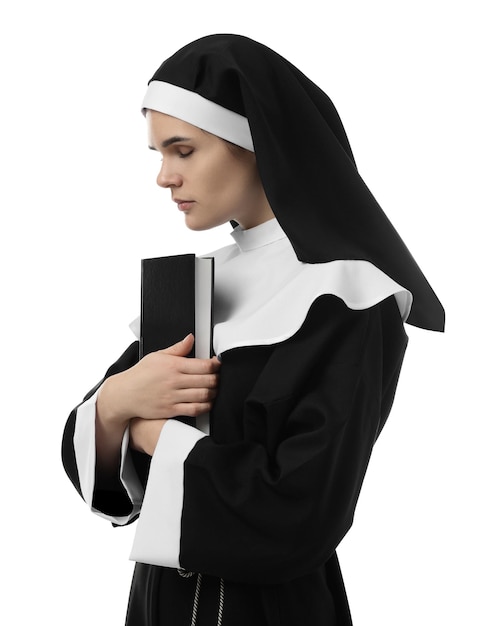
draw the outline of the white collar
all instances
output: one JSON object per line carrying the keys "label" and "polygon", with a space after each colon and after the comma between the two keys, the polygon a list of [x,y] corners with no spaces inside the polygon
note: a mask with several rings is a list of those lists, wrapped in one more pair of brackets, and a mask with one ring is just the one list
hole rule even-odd
{"label": "white collar", "polygon": [[255,227],[245,230],[238,226],[232,231],[231,235],[242,252],[247,252],[272,243],[287,237],[275,217]]}
{"label": "white collar", "polygon": [[289,240],[275,218],[246,231],[237,226],[231,234],[236,242],[209,255],[215,257],[215,314],[214,347],[217,354],[236,347],[259,345],[269,345],[286,340],[300,329],[313,302],[322,295],[332,294],[342,299],[349,308],[356,310],[365,309],[375,305],[391,295],[395,295],[403,320],[407,319],[412,303],[412,295],[368,261],[341,260],[316,264],[310,264],[299,261]]}

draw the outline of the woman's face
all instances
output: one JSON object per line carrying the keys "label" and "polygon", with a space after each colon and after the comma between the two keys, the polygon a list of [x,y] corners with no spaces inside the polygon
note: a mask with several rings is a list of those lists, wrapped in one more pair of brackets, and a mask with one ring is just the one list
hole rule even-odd
{"label": "woman's face", "polygon": [[254,153],[244,150],[232,150],[228,144],[219,138],[179,119],[148,109],[146,116],[148,124],[150,148],[159,151],[162,156],[162,165],[156,181],[159,186],[170,189],[174,201],[185,216],[186,225],[193,230],[205,230],[233,220],[237,221],[244,229],[251,228],[274,217],[266,197],[258,172]]}

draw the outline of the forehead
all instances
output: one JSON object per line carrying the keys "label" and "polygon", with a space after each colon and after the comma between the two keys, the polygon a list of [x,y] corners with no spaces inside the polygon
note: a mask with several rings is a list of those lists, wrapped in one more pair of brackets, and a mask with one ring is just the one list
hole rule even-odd
{"label": "forehead", "polygon": [[146,116],[149,138],[153,138],[161,140],[166,138],[164,136],[169,136],[180,135],[191,138],[201,132],[197,127],[175,117],[170,116],[166,114],[152,110],[146,110]]}

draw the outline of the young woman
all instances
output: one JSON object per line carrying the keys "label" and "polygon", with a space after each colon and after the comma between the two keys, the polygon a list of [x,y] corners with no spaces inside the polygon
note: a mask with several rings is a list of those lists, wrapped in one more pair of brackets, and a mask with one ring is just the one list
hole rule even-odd
{"label": "young woman", "polygon": [[[407,342],[403,322],[442,331],[445,317],[437,297],[358,173],[343,126],[330,99],[290,63],[266,47],[242,36],[214,35],[190,43],[162,64],[149,83],[142,107],[148,123],[150,147],[163,155],[157,184],[169,190],[189,229],[204,230],[232,220],[234,243],[216,252],[214,358],[188,359],[194,337],[138,360],[138,342],[133,343],[69,417],[63,438],[63,461],[69,477],[93,511],[118,525],[130,523],[140,516],[131,557],[136,563],[127,616],[127,625],[348,626],[351,620],[335,549],[348,531],[372,449],[390,411]],[[199,415],[210,411],[210,434],[172,418]]]}

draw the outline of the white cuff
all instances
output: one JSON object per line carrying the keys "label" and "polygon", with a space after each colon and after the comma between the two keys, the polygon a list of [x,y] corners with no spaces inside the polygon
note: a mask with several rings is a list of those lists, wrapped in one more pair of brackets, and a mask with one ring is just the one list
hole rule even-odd
{"label": "white cuff", "polygon": [[176,568],[180,567],[179,558],[181,531],[181,521],[184,493],[184,463],[195,444],[206,435],[197,429],[176,420],[168,420],[163,428],[152,459],[147,485],[131,553],[130,559],[138,562]]}
{"label": "white cuff", "polygon": [[77,408],[74,436],[73,440],[77,467],[82,494],[85,501],[97,515],[119,525],[127,524],[138,512],[141,505],[143,490],[132,461],[131,457],[128,453],[129,433],[127,428],[123,438],[121,450],[121,458],[120,477],[124,486],[133,505],[133,511],[128,516],[111,516],[103,513],[92,507],[95,483],[96,446],[95,439],[96,402],[100,389]]}
{"label": "white cuff", "polygon": [[129,428],[126,428],[122,441],[121,454],[120,479],[133,505],[132,518],[141,507],[143,495],[143,488],[134,466],[131,454],[129,454],[129,438],[130,440]]}

